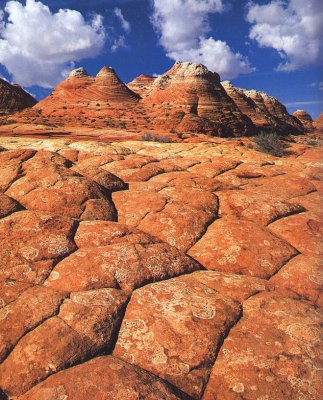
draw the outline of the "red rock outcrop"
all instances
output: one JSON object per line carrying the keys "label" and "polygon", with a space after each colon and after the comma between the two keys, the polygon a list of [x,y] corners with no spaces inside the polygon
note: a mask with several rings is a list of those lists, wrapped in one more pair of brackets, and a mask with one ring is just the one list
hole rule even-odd
{"label": "red rock outcrop", "polygon": [[150,76],[143,74],[142,74],[136,78],[127,85],[132,91],[143,97],[149,93],[154,82],[157,78],[157,77]]}
{"label": "red rock outcrop", "polygon": [[317,118],[314,123],[315,130],[320,131],[318,132],[323,133],[323,113],[321,113]]}
{"label": "red rock outcrop", "polygon": [[233,100],[242,112],[250,118],[255,125],[260,129],[274,129],[284,133],[301,133],[305,128],[297,116],[291,116],[287,111],[285,106],[276,98],[265,93],[254,90],[248,90],[235,87],[228,81],[226,81],[221,83],[227,93]]}
{"label": "red rock outcrop", "polygon": [[74,112],[78,114],[82,111],[86,111],[87,106],[89,109],[89,113],[91,113],[91,108],[94,107],[100,108],[104,107],[108,108],[110,103],[117,103],[121,108],[123,104],[132,103],[139,100],[139,96],[134,93],[119,79],[114,70],[110,67],[103,67],[96,77],[89,77],[86,71],[82,68],[72,71],[67,79],[60,84],[52,93],[51,95],[37,104],[37,109],[41,109],[45,113],[50,115],[54,110],[58,111],[61,109],[66,110],[66,114]]}
{"label": "red rock outcrop", "polygon": [[222,88],[219,75],[211,72],[203,65],[184,62],[177,62],[172,68],[153,82],[150,92],[143,100],[144,104],[154,105],[153,112],[155,116],[156,122],[161,128],[165,127],[179,131],[208,132],[212,133],[216,136],[222,136],[233,135],[238,136],[254,134],[254,128],[249,118],[243,115],[231,99]]}
{"label": "red rock outcrop", "polygon": [[[52,94],[32,108],[16,115],[15,133],[29,133],[33,126],[40,132],[47,131],[57,132],[61,129],[74,128],[108,130],[116,129],[123,132],[138,134],[146,131],[167,134],[187,134],[204,133],[214,136],[246,136],[254,134],[260,129],[274,128],[280,132],[297,133],[303,131],[303,126],[297,118],[289,115],[285,107],[276,99],[264,93],[236,88],[226,81],[221,85],[219,75],[210,71],[203,65],[184,62],[177,62],[170,70],[158,77],[141,75],[127,85],[122,82],[111,67],[103,67],[96,77],[90,77],[82,67],[71,72],[70,76],[55,89]],[[10,127],[3,127],[1,131],[10,129]]]}
{"label": "red rock outcrop", "polygon": [[14,128],[16,134],[22,132],[30,134],[36,127],[39,134],[51,132],[60,134],[69,128],[85,131],[85,135],[102,136],[104,132],[91,133],[86,129],[107,131],[116,130],[128,135],[130,131],[137,138],[147,131],[167,135],[168,141],[175,133],[182,138],[184,134],[206,134],[214,136],[246,136],[254,134],[261,130],[275,130],[281,133],[300,133],[310,128],[310,122],[305,114],[297,118],[288,114],[286,108],[277,99],[262,92],[237,88],[229,82],[220,83],[220,75],[209,71],[204,65],[178,61],[170,70],[158,77],[141,75],[125,86],[111,67],[103,67],[96,77],[90,77],[82,67],[71,72],[70,76],[58,86],[48,97],[29,109],[15,115],[16,124],[8,127],[7,123],[14,122],[3,120],[2,132]]}
{"label": "red rock outcrop", "polygon": [[31,95],[22,89],[22,87],[16,84],[11,84],[0,78],[0,116],[11,114],[18,112],[26,108],[34,106],[37,102]]}
{"label": "red rock outcrop", "polygon": [[271,115],[288,124],[289,125],[293,126],[298,129],[300,128],[299,122],[292,116],[288,113],[285,106],[276,98],[267,94],[267,93],[254,90],[244,90],[245,94],[253,100],[258,106],[258,107],[264,111],[266,111]]}
{"label": "red rock outcrop", "polygon": [[312,117],[306,112],[303,110],[297,110],[297,111],[293,113],[293,116],[297,118],[299,120],[303,127],[305,132],[312,132],[314,129]]}

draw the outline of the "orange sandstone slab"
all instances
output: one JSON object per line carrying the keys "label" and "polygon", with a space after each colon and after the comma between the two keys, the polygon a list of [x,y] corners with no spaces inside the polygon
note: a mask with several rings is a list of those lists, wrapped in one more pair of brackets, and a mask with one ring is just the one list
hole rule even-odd
{"label": "orange sandstone slab", "polygon": [[301,214],[291,216],[282,220],[277,221],[270,225],[270,230],[279,237],[289,242],[300,252],[305,255],[317,257],[323,254],[322,236],[323,228],[323,221],[321,216],[315,213],[306,212]]}
{"label": "orange sandstone slab", "polygon": [[15,301],[23,292],[32,286],[32,284],[11,280],[13,279],[6,279],[0,282],[0,308],[4,307],[8,304]]}
{"label": "orange sandstone slab", "polygon": [[243,307],[243,316],[224,341],[214,366],[202,400],[242,400],[273,399],[277,400],[296,399],[320,399],[322,384],[320,374],[321,363],[319,358],[321,333],[320,324],[322,317],[322,312],[307,302],[282,297],[269,293],[262,293],[247,300]]}
{"label": "orange sandstone slab", "polygon": [[108,221],[81,221],[75,235],[75,242],[79,248],[88,247],[99,247],[117,243],[148,244],[157,243],[161,241],[144,232],[131,226],[119,223]]}
{"label": "orange sandstone slab", "polygon": [[286,290],[295,295],[307,299],[316,304],[322,307],[323,305],[323,292],[322,294],[323,276],[322,272],[323,264],[322,259],[309,256],[299,255],[291,260],[275,275],[270,279],[270,283],[276,287],[278,291],[282,291],[286,294]]}
{"label": "orange sandstone slab", "polygon": [[[26,208],[31,210],[44,211],[77,218],[82,216],[85,211],[83,218],[94,219],[103,219],[106,212],[106,219],[116,219],[116,212],[113,205],[100,186],[68,168],[69,164],[68,160],[58,154],[44,151],[40,151],[34,156],[32,161],[24,163],[23,171],[24,176],[14,182],[6,192],[6,194],[18,201]],[[94,198],[96,202],[94,206],[93,202]],[[106,203],[106,207],[104,209],[104,203]],[[88,203],[89,199],[93,201]]]}
{"label": "orange sandstone slab", "polygon": [[276,272],[291,258],[298,253],[291,245],[275,236],[266,228],[264,228],[253,222],[240,220],[233,218],[224,218],[214,222],[208,229],[205,235],[189,250],[188,254],[201,263],[206,269],[212,270],[249,275],[267,279]]}
{"label": "orange sandstone slab", "polygon": [[22,169],[23,163],[33,156],[36,152],[32,150],[18,149],[17,150],[5,151],[0,152],[0,166],[1,170],[0,179],[0,192],[4,191],[18,178],[24,174]]}
{"label": "orange sandstone slab", "polygon": [[269,179],[265,178],[259,179],[255,182],[248,185],[248,190],[252,190],[255,197],[259,194],[265,194],[274,195],[274,197],[279,199],[283,201],[299,196],[303,196],[308,194],[316,190],[314,186],[308,178],[302,177],[293,173],[289,173],[287,180],[285,175],[274,176]]}
{"label": "orange sandstone slab", "polygon": [[199,264],[175,248],[165,243],[154,243],[145,245],[135,244],[120,243],[102,247],[82,248],[67,258],[62,261],[54,268],[45,284],[50,287],[59,290],[72,291],[86,290],[104,287],[120,288],[126,291],[131,291],[149,282],[153,282],[170,278],[185,273],[200,269],[201,268]]}
{"label": "orange sandstone slab", "polygon": [[226,333],[239,317],[240,313],[240,305],[205,284],[200,283],[193,274],[182,279],[181,277],[149,285],[134,292],[127,309],[113,355],[141,367],[166,380],[194,398],[199,398],[202,394],[218,349]]}
{"label": "orange sandstone slab", "polygon": [[83,166],[75,165],[77,166],[73,166],[73,170],[80,173],[82,175],[87,177],[92,180],[106,189],[110,192],[127,189],[128,185],[126,184],[119,178],[113,174],[103,169],[93,165],[89,165]]}
{"label": "orange sandstone slab", "polygon": [[165,382],[144,370],[111,356],[103,356],[84,363],[53,375],[20,397],[21,400],[37,400],[41,399],[54,400],[65,397],[71,400],[87,400],[91,398],[103,400],[131,400],[135,399],[158,400],[184,400],[189,398],[182,393],[180,393]]}
{"label": "orange sandstone slab", "polygon": [[113,199],[118,210],[118,215],[121,222],[136,226],[142,230],[155,236],[182,251],[187,251],[204,233],[208,225],[216,218],[219,206],[218,199],[213,190],[218,187],[217,183],[211,186],[207,178],[202,177],[199,181],[197,176],[187,172],[174,172],[160,175],[151,179],[147,185],[142,184],[131,185],[129,191],[114,193]]}
{"label": "orange sandstone slab", "polygon": [[253,295],[271,288],[267,281],[259,278],[250,276],[226,273],[215,271],[198,271],[180,278],[183,282],[189,281],[193,278],[200,283],[222,294],[231,298],[232,299],[241,303]]}
{"label": "orange sandstone slab", "polygon": [[221,207],[221,216],[228,216],[246,219],[265,226],[279,219],[287,216],[305,211],[304,207],[296,200],[288,202],[275,197],[275,194],[263,193],[265,194],[260,193],[256,195],[247,187],[242,190],[220,192],[219,195]]}
{"label": "orange sandstone slab", "polygon": [[0,318],[1,322],[0,329],[0,361],[2,361],[8,354],[19,340],[24,335],[48,318],[54,315],[58,312],[60,306],[66,296],[64,293],[41,287],[35,286],[26,290],[14,301],[0,309]]}
{"label": "orange sandstone slab", "polygon": [[5,393],[10,396],[19,396],[50,375],[94,356],[104,349],[113,347],[115,331],[119,324],[122,317],[127,297],[123,292],[113,289],[102,289],[95,291],[72,293],[71,298],[63,303],[57,316],[49,319],[24,336],[6,359],[0,366],[0,386]]}
{"label": "orange sandstone slab", "polygon": [[54,216],[47,213],[31,211],[20,211],[0,220],[0,280],[10,279],[37,284],[43,282],[49,274],[55,262],[65,256],[77,249],[73,239],[77,224],[76,222],[66,217]]}
{"label": "orange sandstone slab", "polygon": [[185,252],[198,241],[205,231],[207,227],[217,216],[217,209],[215,206],[212,212],[205,212],[204,210],[193,208],[186,204],[180,205],[182,204],[168,203],[160,213],[151,213],[142,220],[138,226],[141,230],[148,232],[180,250]]}

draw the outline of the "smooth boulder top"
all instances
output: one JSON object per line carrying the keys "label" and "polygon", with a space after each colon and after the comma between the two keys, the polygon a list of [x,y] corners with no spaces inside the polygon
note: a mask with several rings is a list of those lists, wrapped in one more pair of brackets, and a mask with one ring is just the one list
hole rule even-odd
{"label": "smooth boulder top", "polygon": [[83,77],[87,77],[89,76],[86,70],[82,67],[72,70],[70,74],[69,73],[69,77],[75,77],[79,78]]}

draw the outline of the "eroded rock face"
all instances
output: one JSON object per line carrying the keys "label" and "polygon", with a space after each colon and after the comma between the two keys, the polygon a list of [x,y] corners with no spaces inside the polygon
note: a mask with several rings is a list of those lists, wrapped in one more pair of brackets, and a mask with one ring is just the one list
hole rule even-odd
{"label": "eroded rock face", "polygon": [[84,68],[82,67],[72,70],[70,74],[69,75],[70,78],[76,77],[80,78],[83,77],[87,77],[88,75],[88,74]]}
{"label": "eroded rock face", "polygon": [[[282,103],[275,98],[259,91],[236,88],[229,82],[220,83],[220,78],[217,73],[209,71],[204,65],[185,62],[176,62],[172,68],[159,77],[153,77],[142,74],[127,85],[121,81],[112,67],[103,67],[96,77],[90,77],[82,67],[72,71],[68,78],[55,88],[52,94],[32,108],[16,115],[14,121],[4,118],[4,124],[14,124],[15,132],[32,133],[36,128],[39,133],[57,132],[61,135],[62,128],[69,135],[92,136],[101,137],[106,135],[120,141],[119,130],[125,136],[138,139],[148,133],[165,136],[170,140],[182,139],[184,135],[205,134],[217,137],[238,136],[250,136],[264,129],[274,130],[285,134],[300,133],[307,129],[310,125],[307,118],[291,116]],[[2,130],[11,129],[3,125]]]}
{"label": "eroded rock face", "polygon": [[34,106],[37,102],[30,94],[23,90],[23,88],[16,84],[12,84],[0,78],[0,116],[4,115],[11,114],[18,112],[26,108]]}
{"label": "eroded rock face", "polygon": [[321,113],[317,118],[314,123],[314,126],[317,131],[322,132],[323,132],[323,113]]}
{"label": "eroded rock face", "polygon": [[142,97],[146,96],[150,91],[154,81],[158,78],[151,76],[150,76],[143,74],[142,74],[136,78],[127,85],[132,91],[138,94]]}
{"label": "eroded rock face", "polygon": [[303,110],[298,110],[292,115],[295,117],[300,121],[303,127],[305,132],[312,132],[314,129],[312,117],[306,112]]}
{"label": "eroded rock face", "polygon": [[[244,114],[248,116],[259,129],[272,129],[279,130],[285,133],[300,133],[304,130],[308,130],[309,126],[307,117],[294,114],[294,119],[287,111],[284,105],[279,100],[274,97],[270,96],[265,93],[254,90],[247,90],[235,87],[229,80],[221,83],[226,92]],[[308,123],[304,123],[306,119]]]}
{"label": "eroded rock face", "polygon": [[320,321],[322,317],[319,311],[306,302],[285,298],[264,293],[250,299],[244,303],[243,312],[243,317],[231,331],[229,336],[224,342],[214,366],[202,400],[224,399],[246,399],[273,398],[280,400],[291,398],[315,399],[320,397],[320,386],[319,375],[315,372],[319,366],[319,359]]}
{"label": "eroded rock face", "polygon": [[115,72],[112,67],[103,67],[97,75],[93,85],[93,89],[97,91],[100,96],[98,100],[105,101],[111,103],[134,103],[140,99],[140,97],[129,89],[119,78]]}
{"label": "eroded rock face", "polygon": [[244,93],[265,113],[269,114],[276,123],[275,126],[281,130],[286,133],[302,133],[302,125],[298,119],[288,113],[286,107],[276,98],[265,93],[254,90],[244,90]]}
{"label": "eroded rock face", "polygon": [[[211,143],[155,143],[149,142],[103,143],[84,141],[7,138],[0,142],[0,397],[11,399],[86,399],[90,397],[106,399],[242,399],[251,400],[286,399],[311,400],[319,398],[319,346],[322,293],[321,252],[322,150],[305,143],[293,143],[291,155],[279,159],[250,149],[248,139],[213,139]],[[81,74],[68,78],[76,83],[91,79]],[[203,68],[196,71],[197,77],[205,72]],[[108,220],[112,209],[115,221]],[[102,71],[103,78],[112,72]]]}
{"label": "eroded rock face", "polygon": [[[214,131],[215,136],[226,136],[232,134],[236,136],[252,134],[254,128],[249,118],[242,114],[230,97],[226,93],[220,84],[220,79],[218,74],[210,72],[205,66],[198,64],[177,62],[172,68],[153,82],[149,95],[144,98],[145,103],[152,103],[159,114],[157,122],[161,127],[169,122],[169,118],[165,118],[167,114],[171,113],[172,117],[179,120],[176,129],[179,131],[187,130],[192,131],[196,131],[196,119],[199,124],[199,131]],[[192,118],[192,125],[190,128],[190,121]]]}

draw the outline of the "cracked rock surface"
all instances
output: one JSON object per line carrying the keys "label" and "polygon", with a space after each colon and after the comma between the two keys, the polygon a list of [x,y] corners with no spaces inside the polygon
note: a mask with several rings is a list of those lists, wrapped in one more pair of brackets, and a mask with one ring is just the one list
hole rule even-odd
{"label": "cracked rock surface", "polygon": [[322,388],[320,346],[322,315],[322,164],[322,149],[294,143],[291,155],[280,159],[254,151],[239,141],[216,140],[211,143],[171,143],[131,142],[116,143],[76,142],[59,139],[2,139],[0,155],[0,398],[14,400],[83,400],[90,398],[104,400],[272,400],[319,400]]}

